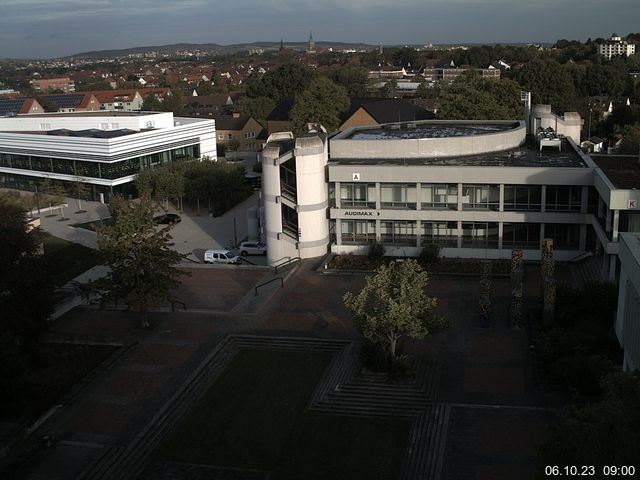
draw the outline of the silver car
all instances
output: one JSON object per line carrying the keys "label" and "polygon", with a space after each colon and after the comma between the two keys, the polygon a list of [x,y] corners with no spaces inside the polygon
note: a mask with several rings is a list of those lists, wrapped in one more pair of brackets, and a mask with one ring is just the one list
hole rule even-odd
{"label": "silver car", "polygon": [[259,242],[255,242],[247,241],[248,242],[243,242],[239,245],[238,250],[242,256],[253,255],[266,255],[267,251],[265,245]]}

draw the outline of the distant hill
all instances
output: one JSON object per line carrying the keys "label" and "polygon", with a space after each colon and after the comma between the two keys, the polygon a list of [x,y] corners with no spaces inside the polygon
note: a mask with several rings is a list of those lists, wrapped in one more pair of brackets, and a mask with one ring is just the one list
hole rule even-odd
{"label": "distant hill", "polygon": [[[280,42],[254,42],[250,43],[245,43],[226,45],[221,45],[213,43],[202,44],[182,43],[168,45],[156,46],[135,47],[124,49],[118,49],[83,52],[67,56],[66,58],[110,58],[121,57],[131,55],[143,55],[147,53],[154,52],[164,55],[171,54],[181,50],[193,51],[197,50],[205,54],[226,54],[254,49],[276,49],[280,47]],[[333,48],[346,49],[368,49],[377,48],[377,46],[360,43],[328,42],[316,42],[316,46],[323,49]],[[308,42],[284,42],[286,48],[300,49],[301,50],[306,48]]]}

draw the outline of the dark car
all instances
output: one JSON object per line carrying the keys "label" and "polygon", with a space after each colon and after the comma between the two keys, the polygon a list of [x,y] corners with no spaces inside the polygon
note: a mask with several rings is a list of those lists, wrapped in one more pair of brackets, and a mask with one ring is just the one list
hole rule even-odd
{"label": "dark car", "polygon": [[176,224],[180,222],[181,221],[181,217],[179,215],[175,214],[167,213],[169,214],[164,214],[157,217],[153,219],[155,223],[161,225],[159,224],[165,225]]}

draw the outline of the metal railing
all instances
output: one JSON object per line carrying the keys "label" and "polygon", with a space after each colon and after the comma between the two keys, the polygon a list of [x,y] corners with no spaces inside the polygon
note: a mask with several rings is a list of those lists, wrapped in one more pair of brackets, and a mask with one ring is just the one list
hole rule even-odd
{"label": "metal railing", "polygon": [[279,270],[294,263],[294,262],[298,262],[301,261],[301,257],[293,257],[280,264],[274,266],[274,274],[277,274]]}
{"label": "metal railing", "polygon": [[258,296],[258,290],[259,288],[267,285],[275,281],[280,280],[281,286],[280,284],[280,288],[283,288],[283,283],[284,281],[282,277],[277,277],[258,285],[254,288],[254,296]]}

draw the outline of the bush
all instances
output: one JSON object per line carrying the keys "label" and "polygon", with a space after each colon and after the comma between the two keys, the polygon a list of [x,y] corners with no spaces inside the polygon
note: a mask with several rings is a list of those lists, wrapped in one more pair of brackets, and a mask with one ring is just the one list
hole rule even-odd
{"label": "bush", "polygon": [[378,372],[387,372],[389,363],[388,360],[388,355],[386,351],[380,343],[369,341],[367,340],[363,343],[360,355],[362,366],[368,369]]}
{"label": "bush", "polygon": [[439,261],[440,247],[436,244],[426,244],[421,250],[419,257],[419,262],[424,266],[429,266],[438,262]]}
{"label": "bush", "polygon": [[384,245],[379,242],[373,241],[369,245],[368,254],[367,252],[367,257],[371,263],[376,264],[381,263],[383,259],[385,251]]}
{"label": "bush", "polygon": [[414,366],[415,364],[414,357],[409,355],[399,355],[394,358],[389,358],[389,368],[388,372],[389,376],[389,381],[394,382],[399,382],[410,378],[415,377],[415,370]]}

